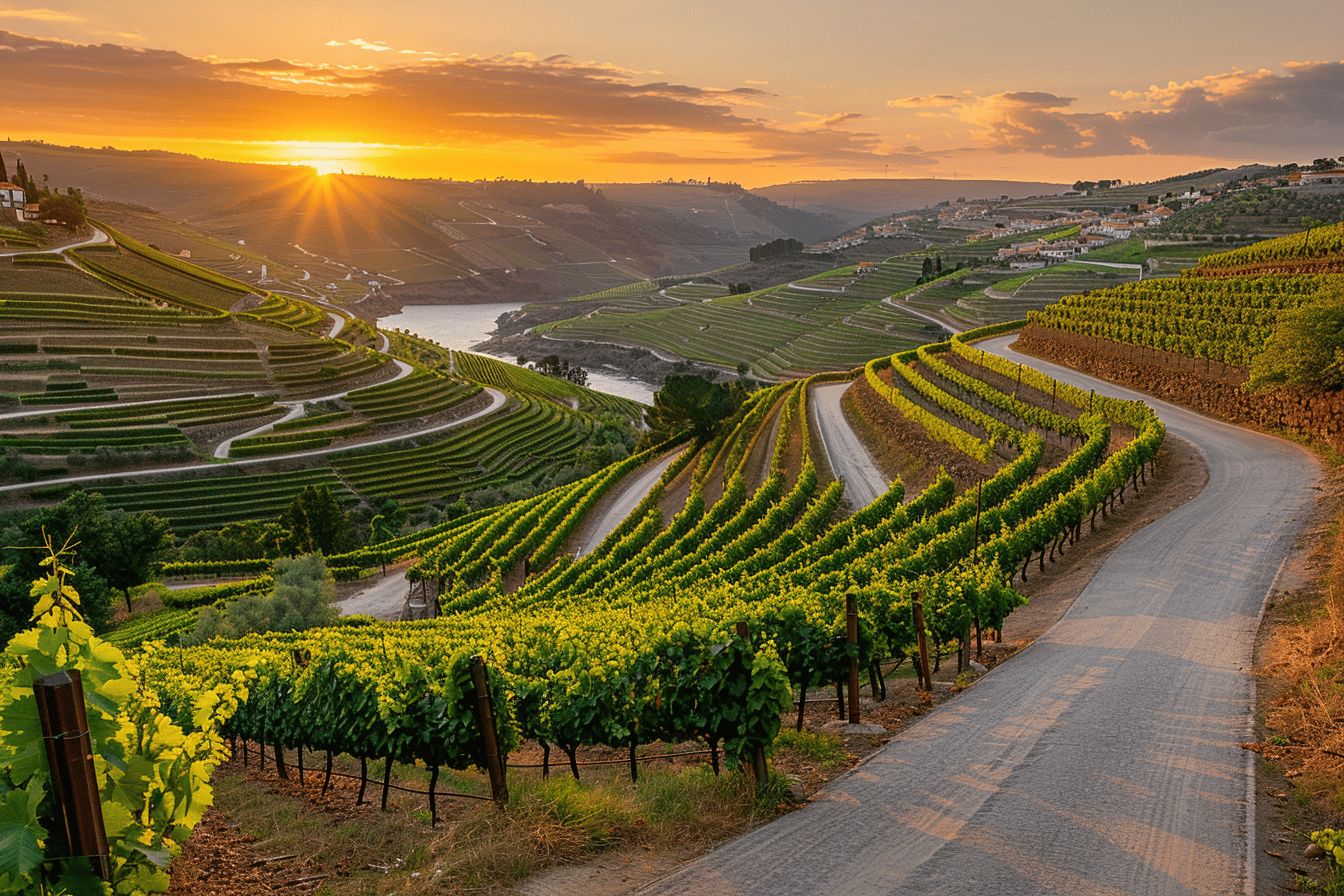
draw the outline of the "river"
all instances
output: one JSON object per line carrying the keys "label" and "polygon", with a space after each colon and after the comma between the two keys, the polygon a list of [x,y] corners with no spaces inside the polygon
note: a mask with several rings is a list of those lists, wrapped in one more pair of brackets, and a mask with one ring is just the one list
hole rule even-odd
{"label": "river", "polygon": [[[432,340],[450,349],[462,351],[476,351],[473,347],[489,339],[495,329],[496,321],[501,315],[522,309],[521,303],[485,303],[465,305],[406,305],[399,313],[379,319],[378,326],[386,328],[400,328]],[[656,387],[646,382],[625,376],[612,369],[588,369],[588,387],[651,405]],[[514,364],[515,358],[490,354],[490,356]]]}

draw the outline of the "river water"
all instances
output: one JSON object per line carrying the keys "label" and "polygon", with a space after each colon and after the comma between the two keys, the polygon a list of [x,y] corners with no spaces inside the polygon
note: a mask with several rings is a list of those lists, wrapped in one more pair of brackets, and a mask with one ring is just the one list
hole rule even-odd
{"label": "river water", "polygon": [[[400,328],[432,340],[450,349],[462,351],[476,351],[473,347],[489,339],[500,316],[521,309],[521,303],[485,303],[466,305],[406,305],[399,313],[379,319],[378,326],[386,328]],[[656,387],[646,382],[628,377],[612,369],[589,369],[588,387],[651,405]],[[491,355],[499,360],[514,363],[517,358]]]}

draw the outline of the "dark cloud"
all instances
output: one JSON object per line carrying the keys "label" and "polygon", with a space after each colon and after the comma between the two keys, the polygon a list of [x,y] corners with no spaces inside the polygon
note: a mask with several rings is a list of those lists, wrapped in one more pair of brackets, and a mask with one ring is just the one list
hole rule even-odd
{"label": "dark cloud", "polygon": [[[824,119],[822,128],[789,129],[741,112],[771,95],[757,86],[719,88],[640,80],[634,73],[603,64],[577,61],[568,55],[420,58],[396,67],[314,64],[285,60],[223,60],[191,58],[176,52],[47,40],[0,31],[0,81],[18,104],[9,111],[36,133],[48,128],[68,133],[72,125],[107,137],[162,135],[199,139],[375,141],[430,145],[519,139],[569,147],[671,132],[723,138],[726,156],[745,145],[752,154],[771,158],[828,162],[923,159],[918,150],[889,153],[878,135],[852,132],[836,127],[859,116],[850,112]],[[339,45],[372,46],[374,41],[336,41]]]}
{"label": "dark cloud", "polygon": [[[1344,144],[1344,62],[1290,63],[1283,74],[1268,70],[1222,73],[1183,83],[1113,94],[1140,107],[1106,112],[1070,112],[1074,99],[1027,90],[968,99],[947,110],[971,126],[979,144],[996,150],[1073,157],[1147,154],[1199,155],[1224,158],[1305,157],[1338,151]],[[921,104],[894,100],[891,105],[915,107]]]}

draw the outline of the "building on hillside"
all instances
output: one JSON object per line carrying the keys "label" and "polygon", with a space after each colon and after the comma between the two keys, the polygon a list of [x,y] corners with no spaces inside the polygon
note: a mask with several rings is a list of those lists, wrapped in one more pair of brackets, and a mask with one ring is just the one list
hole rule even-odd
{"label": "building on hillside", "polygon": [[12,183],[6,181],[0,183],[0,209],[9,210],[18,221],[25,220],[24,211],[26,204],[26,195],[24,189]]}
{"label": "building on hillside", "polygon": [[27,203],[22,210],[22,220],[31,221],[37,221],[40,216],[40,205],[37,203]]}
{"label": "building on hillside", "polygon": [[1289,174],[1289,186],[1301,186],[1327,184],[1344,184],[1344,169],[1333,169],[1322,171],[1294,171]]}

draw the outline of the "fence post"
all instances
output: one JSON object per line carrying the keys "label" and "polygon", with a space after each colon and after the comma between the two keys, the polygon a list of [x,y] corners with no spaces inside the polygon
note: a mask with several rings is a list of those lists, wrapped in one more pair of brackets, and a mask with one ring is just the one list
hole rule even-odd
{"label": "fence post", "polygon": [[33,688],[51,775],[51,785],[60,829],[64,835],[72,858],[83,857],[89,860],[95,873],[104,881],[110,878],[109,849],[101,809],[80,673],[74,669],[61,671],[34,681]]}
{"label": "fence post", "polygon": [[470,658],[470,671],[476,696],[478,722],[483,738],[488,772],[490,777],[492,797],[501,809],[508,804],[508,793],[504,767],[499,747],[493,706],[488,685],[488,678],[484,658],[476,654]]}
{"label": "fence post", "polygon": [[922,603],[922,593],[916,589],[913,601],[914,622],[916,630],[920,669],[926,691],[932,692],[932,685],[929,664],[929,658]]}
{"label": "fence post", "polygon": [[849,675],[849,724],[860,724],[858,640],[858,616],[856,600],[852,592],[846,595],[846,611],[847,639],[851,652]]}

